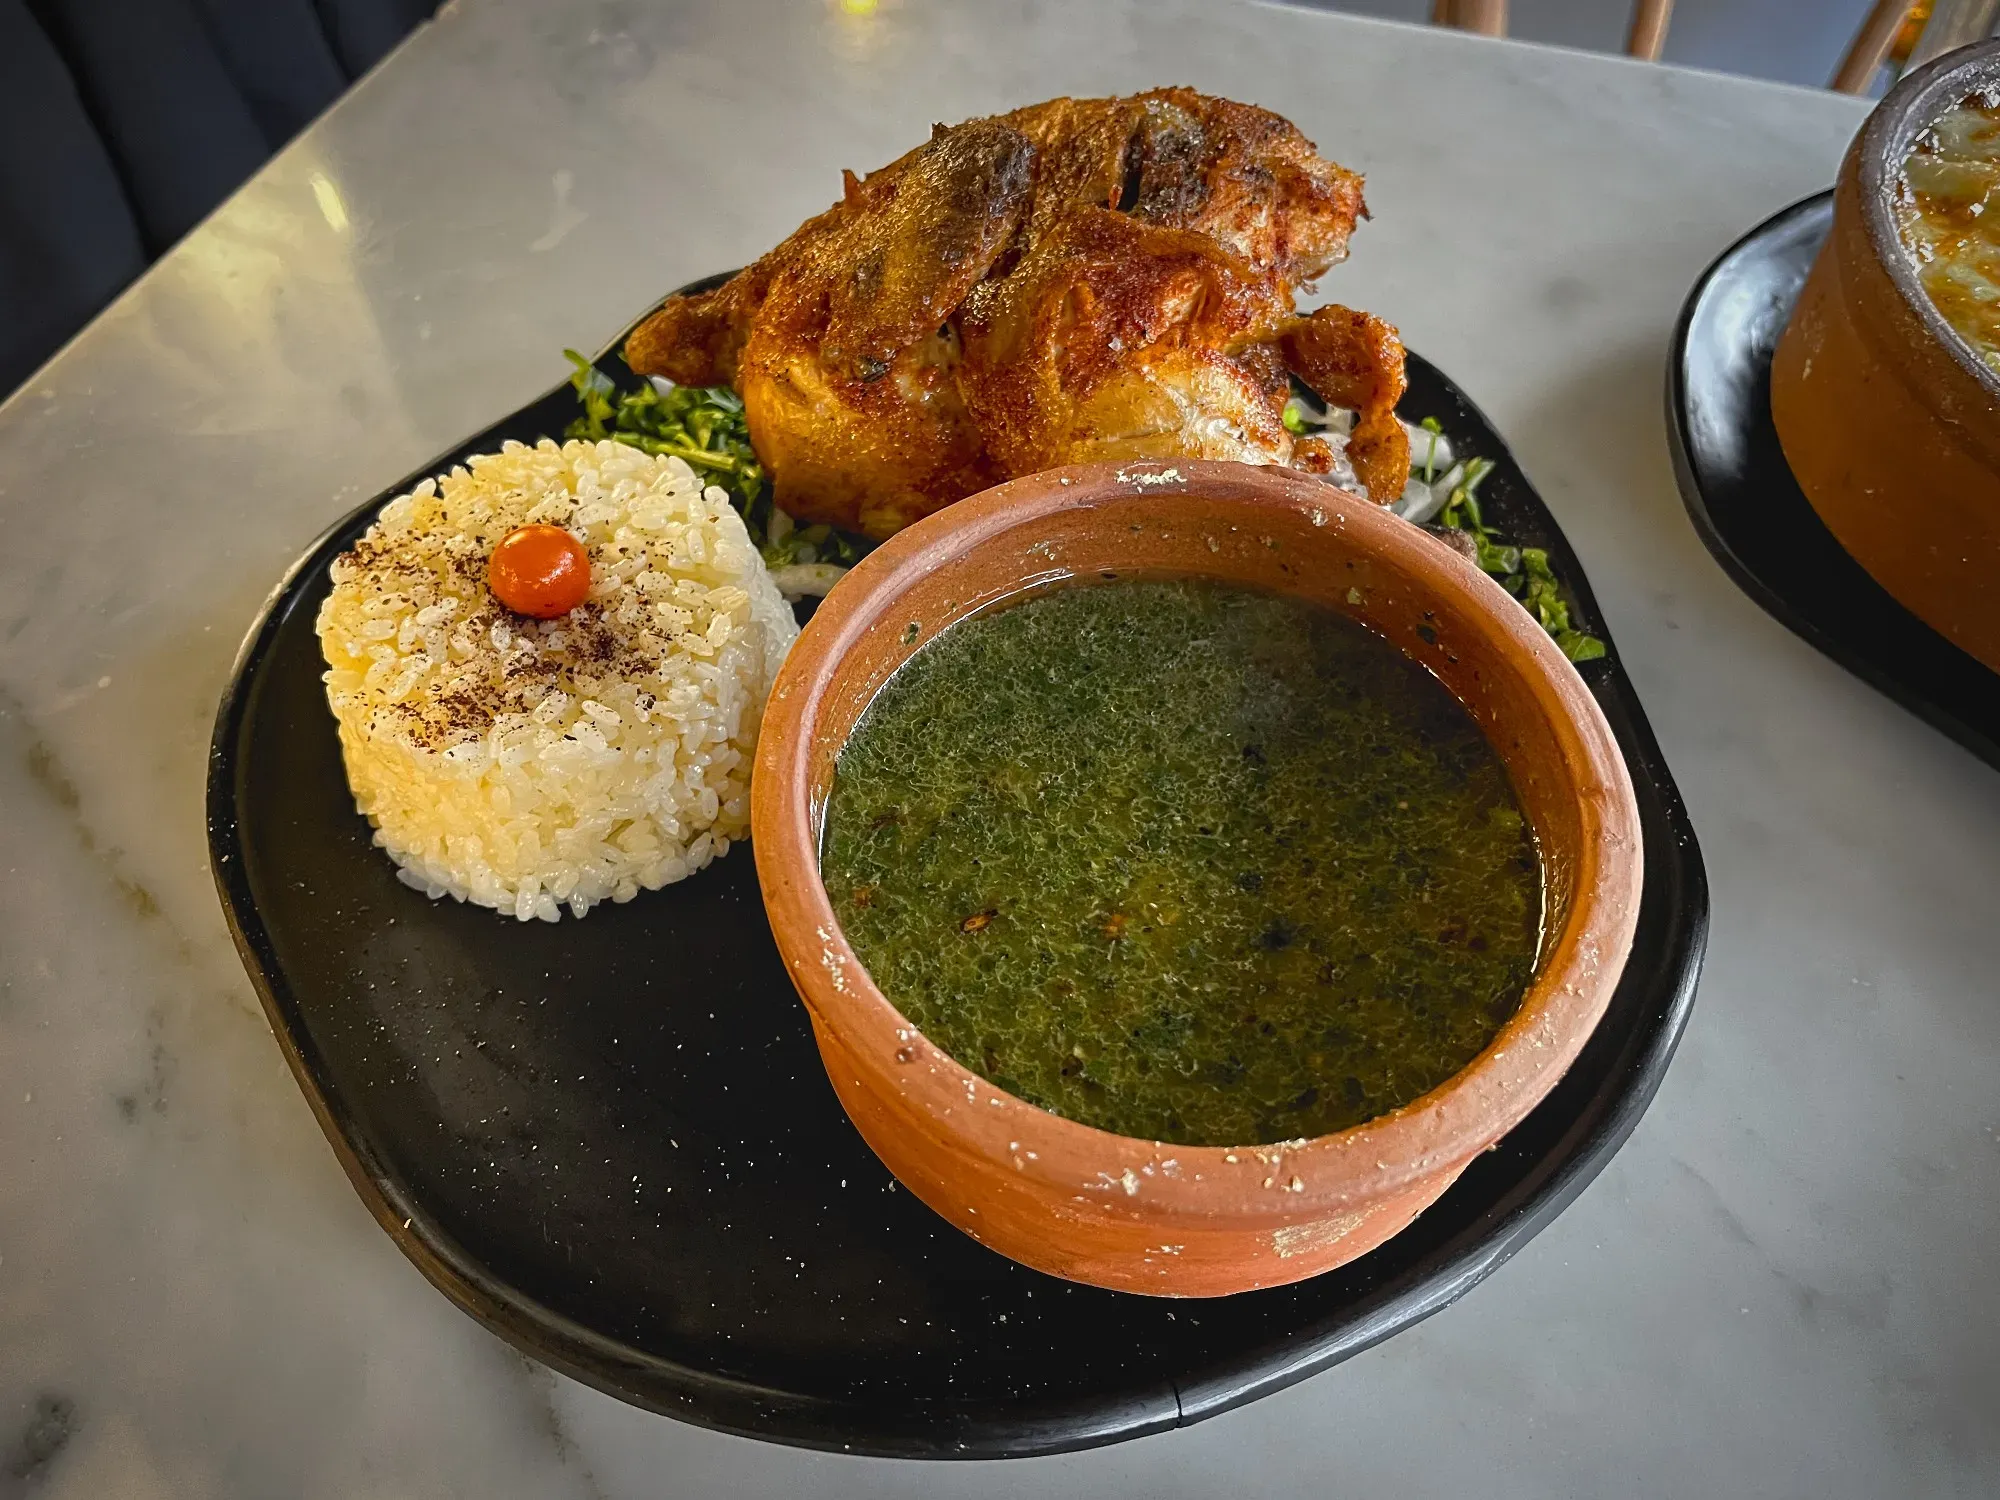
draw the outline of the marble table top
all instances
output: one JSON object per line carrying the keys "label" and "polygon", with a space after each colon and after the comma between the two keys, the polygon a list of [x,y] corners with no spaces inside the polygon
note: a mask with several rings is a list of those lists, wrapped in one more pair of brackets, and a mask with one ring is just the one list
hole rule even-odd
{"label": "marble table top", "polygon": [[[0,1498],[206,1496],[1070,1495],[1967,1496],[2000,1492],[2000,963],[2000,776],[1788,635],[1724,579],[1681,513],[1666,455],[1660,396],[1671,319],[1701,267],[1744,227],[1827,182],[1864,106],[1835,96],[1277,7],[1190,0],[883,0],[871,17],[823,0],[459,0],[305,134],[0,410]],[[1463,1303],[1347,1364],[1207,1424],[1106,1450],[1027,1462],[937,1467],[797,1452],[651,1417],[527,1362],[432,1291],[355,1199],[287,1071],[225,933],[204,861],[202,781],[211,716],[244,625],[287,564],[333,516],[562,375],[562,346],[595,347],[665,288],[750,258],[837,194],[839,168],[887,162],[941,118],[1178,81],[1275,107],[1368,180],[1374,217],[1326,292],[1389,316],[1495,418],[1581,553],[1704,841],[1716,907],[1707,971],[1690,1031],[1653,1109],[1620,1157],[1559,1221]]]}

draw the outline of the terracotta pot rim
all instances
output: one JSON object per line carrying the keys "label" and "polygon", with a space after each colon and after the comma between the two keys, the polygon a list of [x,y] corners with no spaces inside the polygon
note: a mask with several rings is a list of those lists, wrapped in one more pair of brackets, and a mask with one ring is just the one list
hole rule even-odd
{"label": "terracotta pot rim", "polygon": [[[1622,967],[1636,918],[1643,859],[1636,802],[1615,736],[1574,666],[1512,597],[1472,564],[1390,512],[1312,477],[1228,463],[1183,461],[1079,465],[1013,480],[960,502],[895,535],[857,566],[820,607],[775,685],[761,731],[752,803],[753,851],[768,900],[774,881],[796,870],[809,919],[796,947],[818,946],[820,970],[796,960],[792,974],[816,1025],[850,1065],[875,1073],[884,1095],[915,1116],[924,1109],[909,1094],[921,1087],[932,1104],[962,1098],[965,1114],[945,1135],[953,1152],[969,1160],[1008,1161],[1019,1175],[1068,1194],[1099,1191],[1136,1217],[1182,1218],[1226,1212],[1229,1222],[1285,1224],[1352,1205],[1362,1206],[1444,1171],[1455,1171],[1524,1118],[1573,1061],[1609,1002],[1601,972]],[[796,795],[825,693],[846,653],[940,557],[956,556],[1056,512],[1160,490],[1206,493],[1217,487],[1259,491],[1229,498],[1250,516],[1269,506],[1322,514],[1377,556],[1420,578],[1508,646],[1579,783],[1593,790],[1575,804],[1582,825],[1570,911],[1562,930],[1552,936],[1517,1013],[1466,1069],[1409,1105],[1335,1134],[1262,1145],[1182,1146],[1108,1133],[1029,1104],[960,1065],[895,1008],[848,945],[819,876],[820,807]],[[1078,1181],[1047,1158],[1055,1153],[1094,1163],[1093,1181]],[[916,1051],[913,1064],[882,1063],[900,1046]],[[1065,1143],[1060,1153],[1024,1152],[1035,1141]],[[1022,581],[1023,588],[1068,575],[1059,571]]]}
{"label": "terracotta pot rim", "polygon": [[1983,87],[2000,88],[2000,36],[1946,53],[1899,81],[1868,118],[1853,145],[1861,221],[1876,262],[1895,289],[1908,314],[1920,324],[1934,346],[1946,354],[1955,368],[2000,402],[2000,374],[1987,364],[1939,311],[1918,279],[1915,259],[1903,241],[1893,210],[1896,184],[1912,144],[1948,105]]}

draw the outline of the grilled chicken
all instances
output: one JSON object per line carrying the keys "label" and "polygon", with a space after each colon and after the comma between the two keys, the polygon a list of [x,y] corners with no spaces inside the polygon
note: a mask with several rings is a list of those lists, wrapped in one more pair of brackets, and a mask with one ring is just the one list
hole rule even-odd
{"label": "grilled chicken", "polygon": [[1083,459],[1210,457],[1329,471],[1338,457],[1326,439],[1295,439],[1281,421],[1292,373],[1330,402],[1359,411],[1348,455],[1370,497],[1385,503],[1400,495],[1409,471],[1407,441],[1393,409],[1403,389],[1403,351],[1392,326],[1339,306],[1295,316],[1296,293],[1340,259],[1363,207],[1361,178],[1324,159],[1280,116],[1181,88],[1118,99],[1062,99],[936,131],[927,144],[863,179],[847,173],[843,199],[719,289],[669,300],[627,340],[627,363],[684,384],[732,384],[743,397],[753,442],[774,483],[774,500],[796,517],[882,536],[997,480]]}

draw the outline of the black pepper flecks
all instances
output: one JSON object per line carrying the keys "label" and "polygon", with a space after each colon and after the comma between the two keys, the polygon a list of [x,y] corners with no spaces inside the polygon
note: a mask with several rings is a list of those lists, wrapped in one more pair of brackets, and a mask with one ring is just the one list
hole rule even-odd
{"label": "black pepper flecks", "polygon": [[[586,600],[563,616],[544,621],[516,614],[495,598],[486,582],[491,543],[511,529],[513,521],[479,528],[451,524],[449,496],[440,494],[427,501],[447,512],[433,526],[382,533],[378,526],[335,560],[332,569],[337,587],[359,599],[379,599],[396,604],[395,620],[444,601],[456,601],[452,618],[427,632],[427,653],[437,665],[407,697],[373,705],[376,722],[417,747],[437,752],[483,735],[504,715],[529,715],[554,692],[587,698],[616,682],[641,682],[661,670],[681,632],[630,589]],[[633,561],[634,550],[614,542],[590,547],[593,578],[604,578]],[[706,602],[700,607],[674,606],[695,634],[707,628]],[[522,495],[522,520],[531,506],[546,505],[547,495]],[[640,705],[650,713],[657,700],[642,691]]]}

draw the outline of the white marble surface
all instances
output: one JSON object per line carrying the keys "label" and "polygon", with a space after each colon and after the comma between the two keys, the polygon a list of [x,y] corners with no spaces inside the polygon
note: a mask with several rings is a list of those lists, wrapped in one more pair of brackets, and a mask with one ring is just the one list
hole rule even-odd
{"label": "white marble surface", "polygon": [[[461,0],[280,158],[0,412],[0,1500],[23,1496],[1257,1495],[1973,1496],[2000,1493],[2000,1006],[1993,947],[2000,897],[2000,777],[1793,639],[1736,592],[1700,547],[1674,496],[1660,418],[1663,355],[1674,310],[1701,266],[1742,228],[1828,180],[1861,107],[1829,96],[1278,8],[1157,0],[1051,4],[886,0],[870,22],[817,1]],[[818,1456],[713,1434],[641,1413],[526,1363],[431,1291],[354,1199],[280,1059],[225,935],[204,864],[200,791],[209,720],[239,634],[268,585],[329,518],[558,376],[563,344],[595,345],[665,287],[748,258],[835,195],[839,168],[886,162],[939,118],[1176,80],[1275,106],[1369,180],[1375,218],[1327,292],[1387,315],[1471,390],[1509,436],[1583,555],[1704,839],[1717,910],[1707,976],[1681,1056],[1631,1145],[1560,1221],[1466,1301],[1410,1333],[1281,1395],[1191,1429],[1085,1455],[948,1468]]]}

